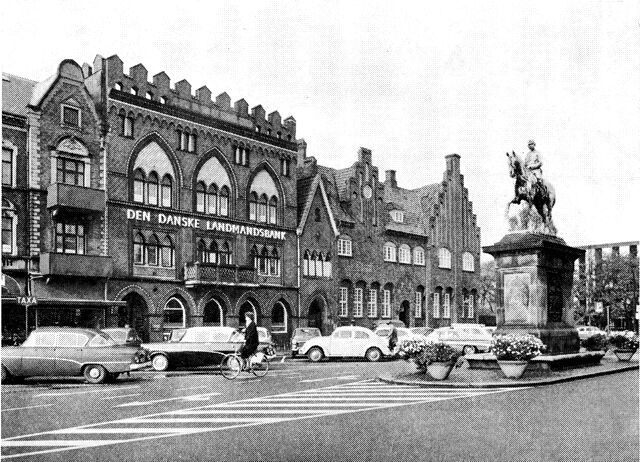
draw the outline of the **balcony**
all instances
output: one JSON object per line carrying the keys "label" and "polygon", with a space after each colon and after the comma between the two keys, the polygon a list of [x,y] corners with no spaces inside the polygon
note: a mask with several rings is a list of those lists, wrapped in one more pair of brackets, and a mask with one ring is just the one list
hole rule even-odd
{"label": "balcony", "polygon": [[199,285],[245,285],[256,286],[256,273],[254,267],[238,266],[224,266],[208,263],[195,262],[193,263],[187,263],[184,268],[184,279],[186,287],[193,287]]}
{"label": "balcony", "polygon": [[40,272],[44,275],[57,275],[106,278],[111,276],[113,271],[113,262],[111,257],[105,256],[53,253],[42,253],[40,256]]}
{"label": "balcony", "polygon": [[105,209],[106,194],[104,190],[60,183],[53,183],[48,187],[47,202],[47,208],[55,211],[62,210],[67,210],[88,213],[103,213]]}

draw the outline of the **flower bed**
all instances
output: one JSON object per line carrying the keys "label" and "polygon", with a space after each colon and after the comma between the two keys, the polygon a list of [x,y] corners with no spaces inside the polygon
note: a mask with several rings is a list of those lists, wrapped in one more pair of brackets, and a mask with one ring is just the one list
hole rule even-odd
{"label": "flower bed", "polygon": [[539,355],[546,347],[539,338],[529,334],[520,335],[514,334],[495,335],[490,345],[490,352],[494,354],[498,360],[517,361],[527,361]]}
{"label": "flower bed", "polygon": [[429,364],[437,362],[450,363],[456,362],[462,354],[450,346],[441,342],[428,342],[422,339],[407,339],[402,341],[398,344],[399,349],[398,353],[400,357],[408,361],[412,360],[417,365],[418,369],[425,369]]}
{"label": "flower bed", "polygon": [[637,335],[625,335],[617,334],[619,335],[614,335],[609,338],[609,343],[613,348],[621,350],[637,350],[639,346],[639,340]]}

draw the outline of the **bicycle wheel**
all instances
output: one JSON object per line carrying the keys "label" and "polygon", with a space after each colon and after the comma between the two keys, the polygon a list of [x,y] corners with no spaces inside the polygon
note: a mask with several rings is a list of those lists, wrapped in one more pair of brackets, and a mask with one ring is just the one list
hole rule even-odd
{"label": "bicycle wheel", "polygon": [[257,363],[254,363],[251,368],[254,375],[258,377],[264,377],[267,373],[269,369],[269,362],[265,357],[261,362]]}
{"label": "bicycle wheel", "polygon": [[232,354],[226,354],[222,359],[219,366],[221,374],[227,379],[232,380],[236,378],[239,374],[242,368],[241,361],[236,355]]}

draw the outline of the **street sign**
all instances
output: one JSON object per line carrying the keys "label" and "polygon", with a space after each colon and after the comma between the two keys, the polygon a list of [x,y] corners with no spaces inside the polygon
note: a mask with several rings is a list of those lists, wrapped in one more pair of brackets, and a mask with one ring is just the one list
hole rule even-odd
{"label": "street sign", "polygon": [[595,311],[597,313],[602,313],[603,311],[603,303],[601,301],[597,301],[599,302],[596,302]]}
{"label": "street sign", "polygon": [[17,299],[17,303],[26,306],[32,305],[36,305],[37,303],[37,298],[34,296],[18,296]]}

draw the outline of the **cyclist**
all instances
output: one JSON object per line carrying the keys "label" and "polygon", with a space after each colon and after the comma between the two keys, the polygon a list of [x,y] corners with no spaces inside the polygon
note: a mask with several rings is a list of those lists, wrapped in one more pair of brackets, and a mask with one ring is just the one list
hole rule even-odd
{"label": "cyclist", "polygon": [[245,342],[240,352],[240,356],[244,361],[244,368],[248,364],[247,359],[256,352],[259,345],[259,338],[253,312],[246,312],[245,315]]}

